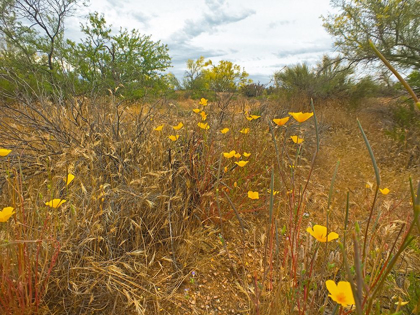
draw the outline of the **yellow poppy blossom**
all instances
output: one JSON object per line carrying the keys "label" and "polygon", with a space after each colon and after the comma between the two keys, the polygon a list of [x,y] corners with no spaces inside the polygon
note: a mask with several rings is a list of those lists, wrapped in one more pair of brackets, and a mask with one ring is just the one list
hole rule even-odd
{"label": "yellow poppy blossom", "polygon": [[259,193],[257,192],[252,191],[248,191],[248,198],[253,199],[259,199]]}
{"label": "yellow poppy blossom", "polygon": [[250,153],[244,152],[243,155],[246,157],[248,157],[252,154]]}
{"label": "yellow poppy blossom", "polygon": [[302,138],[297,137],[299,136],[292,136],[290,137],[294,143],[299,144],[303,142],[305,140]]}
{"label": "yellow poppy blossom", "polygon": [[261,117],[262,116],[254,115],[250,115],[250,117],[254,120],[255,120]]}
{"label": "yellow poppy blossom", "polygon": [[178,130],[182,128],[184,126],[182,122],[180,122],[177,126],[173,126],[174,131],[175,130]]}
{"label": "yellow poppy blossom", "polygon": [[301,123],[307,120],[314,115],[312,114],[314,113],[310,113],[294,112],[289,112],[289,116],[290,114],[294,119],[300,123]]}
{"label": "yellow poppy blossom", "polygon": [[1,211],[0,212],[0,222],[7,222],[11,216],[15,213],[13,207],[6,207]]}
{"label": "yellow poppy blossom", "polygon": [[320,242],[328,242],[335,239],[338,239],[338,234],[334,232],[330,232],[327,237],[327,228],[324,226],[318,225],[314,225],[313,228],[309,227],[305,230]]}
{"label": "yellow poppy blossom", "polygon": [[201,98],[200,102],[198,103],[203,106],[207,106],[208,102],[208,100],[204,98]]}
{"label": "yellow poppy blossom", "polygon": [[233,150],[229,152],[224,152],[223,155],[225,158],[231,158],[235,156],[236,152],[237,151]]}
{"label": "yellow poppy blossom", "polygon": [[199,114],[201,110],[197,108],[192,110],[193,112],[198,114],[198,112]]}
{"label": "yellow poppy blossom", "polygon": [[52,208],[57,208],[62,205],[62,204],[66,202],[66,200],[62,199],[53,199],[50,201],[45,203],[45,205],[46,205]]}
{"label": "yellow poppy blossom", "polygon": [[67,176],[66,181],[65,179],[66,185],[68,185],[74,180],[75,176],[73,174],[69,173]]}
{"label": "yellow poppy blossom", "polygon": [[229,130],[229,128],[225,128],[219,131],[223,134],[226,134]]}
{"label": "yellow poppy blossom", "polygon": [[179,135],[171,135],[168,137],[171,141],[175,141],[173,142],[177,141],[178,137],[179,139]]}
{"label": "yellow poppy blossom", "polygon": [[203,110],[200,114],[202,118],[202,121],[205,121],[207,119],[207,115]]}
{"label": "yellow poppy blossom", "polygon": [[239,131],[242,133],[245,134],[249,133],[249,128],[245,128]]}
{"label": "yellow poppy blossom", "polygon": [[163,129],[164,125],[159,125],[161,126],[157,126],[156,128],[153,129],[156,131],[161,131]]}
{"label": "yellow poppy blossom", "polygon": [[228,171],[227,165],[225,168],[224,166],[224,173],[227,173]]}
{"label": "yellow poppy blossom", "polygon": [[209,123],[204,123],[200,122],[196,125],[202,129],[206,130],[210,128],[211,127],[207,124]]}
{"label": "yellow poppy blossom", "polygon": [[8,155],[9,155],[12,150],[4,149],[5,148],[0,148],[0,157],[4,157]]}
{"label": "yellow poppy blossom", "polygon": [[241,154],[240,153],[236,153],[234,156],[236,157],[234,158],[240,158],[241,156]]}
{"label": "yellow poppy blossom", "polygon": [[282,126],[286,124],[290,118],[291,117],[284,117],[286,118],[273,119],[273,122],[279,126]]}
{"label": "yellow poppy blossom", "polygon": [[338,282],[338,286],[333,280],[327,280],[326,282],[326,286],[329,292],[329,297],[331,297],[331,299],[344,307],[347,307],[355,304],[355,302],[350,282],[344,281],[342,281]]}
{"label": "yellow poppy blossom", "polygon": [[241,167],[243,167],[250,161],[238,161],[240,162],[236,162],[234,163]]}
{"label": "yellow poppy blossom", "polygon": [[383,188],[385,189],[379,189],[380,191],[383,195],[386,195],[391,191],[387,188]]}
{"label": "yellow poppy blossom", "polygon": [[246,116],[246,118],[248,121],[252,121],[254,119],[250,116]]}

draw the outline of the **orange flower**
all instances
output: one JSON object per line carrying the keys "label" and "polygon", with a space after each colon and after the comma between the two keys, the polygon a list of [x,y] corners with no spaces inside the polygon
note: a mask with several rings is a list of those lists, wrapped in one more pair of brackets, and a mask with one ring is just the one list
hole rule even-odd
{"label": "orange flower", "polygon": [[339,235],[338,234],[334,232],[330,232],[327,237],[327,228],[324,226],[318,225],[314,225],[313,228],[309,227],[305,230],[320,242],[328,242],[332,240],[338,239]]}
{"label": "orange flower", "polygon": [[44,204],[52,208],[57,208],[62,205],[62,204],[66,202],[66,200],[62,199],[53,199],[49,201]]}
{"label": "orange flower", "polygon": [[235,156],[236,152],[237,151],[233,150],[229,152],[224,152],[223,155],[225,158],[231,158]]}
{"label": "orange flower", "polygon": [[391,191],[387,188],[383,188],[385,189],[379,189],[380,191],[383,195],[386,195]]}
{"label": "orange flower", "polygon": [[177,126],[173,126],[174,131],[175,130],[178,130],[182,128],[184,126],[182,122],[180,122]]}
{"label": "orange flower", "polygon": [[171,141],[175,141],[174,142],[178,140],[179,136],[180,135],[171,135],[168,137]]}
{"label": "orange flower", "polygon": [[252,191],[248,191],[248,198],[252,199],[256,200],[254,199],[259,199],[259,193],[257,192]]}
{"label": "orange flower", "polygon": [[278,126],[282,126],[286,124],[290,118],[291,117],[284,117],[286,118],[273,119],[273,122],[277,124]]}
{"label": "orange flower", "polygon": [[240,162],[236,162],[234,163],[241,167],[243,167],[250,161],[238,161]]}
{"label": "orange flower", "polygon": [[225,128],[220,131],[223,135],[224,134],[227,133],[229,130],[229,128]]}
{"label": "orange flower", "polygon": [[192,110],[194,113],[198,113],[196,114],[200,113],[201,110],[199,109],[194,109]]}
{"label": "orange flower", "polygon": [[15,213],[13,207],[6,207],[1,211],[0,212],[0,222],[7,222],[11,216]]}
{"label": "orange flower", "polygon": [[329,292],[329,297],[331,297],[331,299],[344,307],[350,306],[355,304],[355,302],[350,282],[344,281],[340,281],[337,286],[336,283],[332,280],[327,280],[326,282],[326,286]]}
{"label": "orange flower", "polygon": [[205,121],[207,119],[207,115],[203,110],[200,114],[202,118],[202,121]]}
{"label": "orange flower", "polygon": [[9,155],[12,150],[4,149],[5,148],[0,148],[0,157],[4,157],[8,155]]}
{"label": "orange flower", "polygon": [[294,119],[300,123],[304,122],[305,121],[314,115],[312,114],[314,113],[310,113],[294,112],[289,112],[289,116],[290,114]]}
{"label": "orange flower", "polygon": [[207,124],[209,123],[204,123],[200,122],[196,125],[199,125],[197,126],[201,128],[202,129],[207,130],[211,127]]}
{"label": "orange flower", "polygon": [[299,144],[303,142],[305,140],[302,138],[297,137],[299,136],[292,136],[290,137],[294,143]]}

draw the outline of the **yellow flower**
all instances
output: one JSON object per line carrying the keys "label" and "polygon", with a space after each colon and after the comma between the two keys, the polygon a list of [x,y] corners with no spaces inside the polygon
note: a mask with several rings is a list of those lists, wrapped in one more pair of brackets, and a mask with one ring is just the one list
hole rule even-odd
{"label": "yellow flower", "polygon": [[201,98],[200,102],[198,103],[203,106],[207,106],[208,102],[208,100],[204,98]]}
{"label": "yellow flower", "polygon": [[380,191],[383,195],[386,195],[391,191],[387,188],[383,188],[385,189],[379,189]]}
{"label": "yellow flower", "polygon": [[243,155],[246,157],[248,157],[252,154],[250,153],[244,152]]}
{"label": "yellow flower", "polygon": [[366,188],[371,189],[372,189],[373,185],[373,184],[368,181],[365,186]]}
{"label": "yellow flower", "polygon": [[228,169],[227,167],[228,166],[224,167],[224,173],[227,173]]}
{"label": "yellow flower", "polygon": [[174,131],[175,130],[178,130],[182,128],[184,126],[182,122],[180,122],[177,126],[173,126]]}
{"label": "yellow flower", "polygon": [[202,121],[205,121],[207,119],[207,115],[203,110],[200,114],[202,118]]}
{"label": "yellow flower", "polygon": [[245,128],[239,131],[242,132],[240,133],[247,134],[249,132],[249,128]]}
{"label": "yellow flower", "polygon": [[157,126],[156,128],[153,129],[156,131],[161,131],[163,129],[164,125],[159,125],[161,126]]}
{"label": "yellow flower", "polygon": [[206,130],[210,128],[211,127],[207,124],[209,123],[205,123],[199,122],[198,125],[200,128]]}
{"label": "yellow flower", "polygon": [[291,117],[284,117],[286,118],[273,119],[273,122],[279,126],[282,126],[286,124],[290,118]]}
{"label": "yellow flower", "polygon": [[235,188],[239,186],[238,185],[236,181],[235,180],[234,185]]}
{"label": "yellow flower", "polygon": [[53,199],[50,201],[45,203],[45,205],[46,205],[52,208],[57,208],[62,205],[62,204],[66,202],[66,200],[62,199]]}
{"label": "yellow flower", "polygon": [[73,174],[69,173],[67,176],[67,179],[64,181],[66,181],[66,185],[68,185],[74,180],[75,176]]}
{"label": "yellow flower", "polygon": [[175,140],[176,142],[179,137],[179,135],[170,135],[169,138],[170,140],[175,142]]}
{"label": "yellow flower", "polygon": [[234,163],[241,167],[243,167],[250,161],[238,161],[240,162],[236,162]]}
{"label": "yellow flower", "polygon": [[0,222],[7,222],[11,216],[15,213],[13,207],[6,207],[1,211],[0,212]]}
{"label": "yellow flower", "polygon": [[252,121],[254,119],[250,116],[246,116],[246,118],[248,121]]}
{"label": "yellow flower", "polygon": [[12,150],[11,150],[0,148],[0,157],[4,157],[8,155],[9,155]]}
{"label": "yellow flower", "polygon": [[300,123],[304,122],[305,121],[314,115],[312,114],[314,113],[310,113],[294,112],[289,112],[289,116],[290,114],[294,119]]}
{"label": "yellow flower", "polygon": [[344,281],[342,281],[338,282],[338,286],[333,280],[327,280],[326,282],[326,286],[329,292],[329,297],[331,297],[331,299],[344,307],[350,306],[355,304],[355,302],[350,282]]}
{"label": "yellow flower", "polygon": [[199,114],[201,110],[197,108],[198,109],[194,109],[192,110],[193,112],[198,114],[198,112]]}
{"label": "yellow flower", "polygon": [[233,158],[231,157],[235,156],[236,152],[237,151],[233,150],[229,152],[224,152],[223,155],[225,158]]}
{"label": "yellow flower", "polygon": [[305,140],[302,138],[297,137],[299,136],[292,136],[290,137],[294,143],[299,144],[303,142]]}
{"label": "yellow flower", "polygon": [[225,128],[220,131],[223,135],[224,134],[227,133],[229,130],[229,128]]}
{"label": "yellow flower", "polygon": [[[277,191],[273,190],[273,196],[279,194],[280,192],[281,191]],[[269,189],[266,191],[270,194],[271,194],[271,190]]]}
{"label": "yellow flower", "polygon": [[251,118],[255,120],[261,117],[262,116],[254,115],[250,115]]}
{"label": "yellow flower", "polygon": [[330,232],[327,237],[327,228],[324,226],[318,225],[314,225],[313,228],[309,227],[308,227],[306,231],[310,234],[316,239],[320,242],[328,242],[335,239],[338,239],[338,234],[334,232]]}
{"label": "yellow flower", "polygon": [[259,194],[258,192],[248,191],[248,198],[253,199],[259,199]]}

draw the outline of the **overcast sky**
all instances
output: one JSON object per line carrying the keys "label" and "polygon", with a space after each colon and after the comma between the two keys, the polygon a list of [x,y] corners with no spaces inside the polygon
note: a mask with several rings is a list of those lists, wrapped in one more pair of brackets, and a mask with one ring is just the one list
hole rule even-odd
{"label": "overcast sky", "polygon": [[67,21],[67,35],[74,40],[80,39],[79,26],[80,22],[84,22],[87,13],[96,11],[104,14],[106,20],[117,32],[120,27],[139,30],[143,34],[152,36],[152,40],[161,42],[168,45],[173,67],[169,70],[181,80],[185,71],[187,59],[196,59],[203,56],[216,63],[220,60],[229,60],[245,68],[255,82],[268,83],[272,74],[287,65],[305,62],[311,66],[318,61],[324,53],[333,53],[333,40],[322,26],[321,16],[333,11],[328,0],[180,0],[176,1],[166,0],[90,0],[90,5],[78,11],[76,16]]}

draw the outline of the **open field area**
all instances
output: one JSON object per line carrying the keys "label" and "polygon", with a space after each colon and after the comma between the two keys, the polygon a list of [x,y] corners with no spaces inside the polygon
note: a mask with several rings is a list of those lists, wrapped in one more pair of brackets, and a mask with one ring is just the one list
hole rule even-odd
{"label": "open field area", "polygon": [[0,315],[230,315],[420,315],[420,0],[358,0],[264,1],[240,0],[153,1],[117,0],[0,0]]}
{"label": "open field area", "polygon": [[[299,123],[289,112],[313,113],[310,102],[243,98],[226,94],[208,103],[198,100],[159,100],[151,104],[137,103],[121,106],[113,96],[93,103],[82,100],[67,108],[45,103],[30,106],[5,105],[1,115],[3,140],[7,133],[9,141],[1,145],[13,151],[1,158],[1,205],[13,207],[15,213],[0,226],[1,258],[0,310],[7,314],[330,314],[347,314],[355,311],[341,309],[330,297],[325,282],[363,278],[363,296],[371,295],[392,260],[396,256],[413,221],[413,211],[409,179],[417,186],[420,174],[418,136],[406,129],[404,141],[397,140],[392,109],[396,99],[367,99],[359,109],[348,109],[337,102],[314,102],[315,115]],[[420,253],[418,249],[418,225],[411,232],[415,237],[398,257],[376,296],[372,298],[373,314],[409,314],[418,307]],[[307,227],[321,225],[339,236],[326,242],[307,233]],[[357,120],[363,128],[375,157],[381,180],[379,189],[390,189],[387,195],[377,190],[375,171]],[[272,119],[290,117],[281,127]],[[304,141],[296,144],[290,136],[296,136]],[[45,204],[52,199],[58,199],[55,204]]]}

